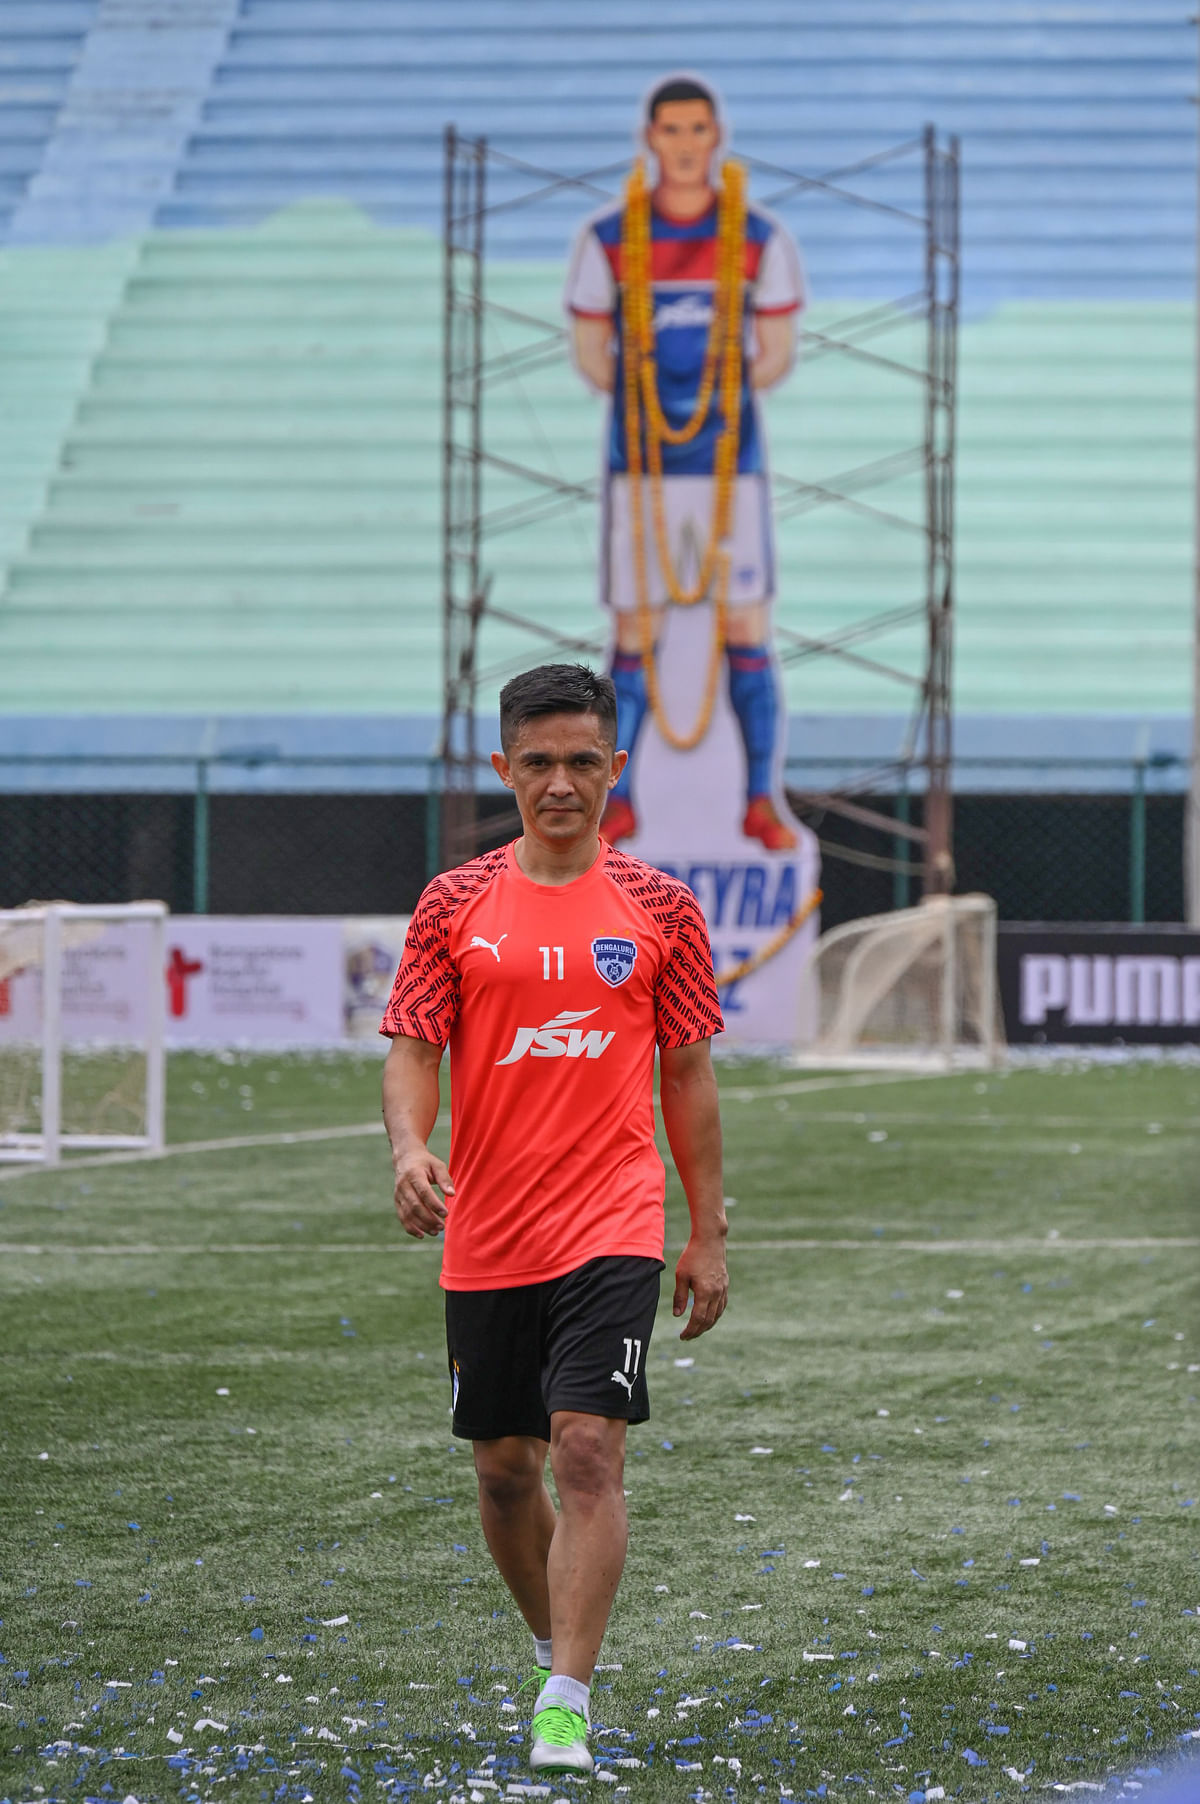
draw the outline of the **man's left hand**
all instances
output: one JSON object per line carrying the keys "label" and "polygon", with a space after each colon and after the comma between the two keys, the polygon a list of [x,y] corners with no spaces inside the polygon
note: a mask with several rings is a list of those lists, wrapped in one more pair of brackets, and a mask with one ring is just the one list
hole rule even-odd
{"label": "man's left hand", "polygon": [[673,1310],[674,1317],[682,1316],[686,1309],[690,1290],[693,1300],[691,1312],[679,1338],[684,1341],[695,1339],[713,1327],[725,1310],[728,1298],[728,1278],[723,1237],[706,1240],[692,1236],[677,1263]]}

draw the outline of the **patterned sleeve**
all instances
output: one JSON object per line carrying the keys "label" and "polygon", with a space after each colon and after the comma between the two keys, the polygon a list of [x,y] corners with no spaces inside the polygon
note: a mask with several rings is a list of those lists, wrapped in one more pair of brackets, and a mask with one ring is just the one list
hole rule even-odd
{"label": "patterned sleeve", "polygon": [[794,240],[782,225],[775,221],[765,246],[754,291],[754,311],[761,315],[784,314],[800,311],[805,307],[807,299],[806,279],[799,250]]}
{"label": "patterned sleeve", "polygon": [[389,1001],[379,1029],[384,1036],[401,1035],[444,1046],[457,1013],[459,1001],[459,976],[449,952],[449,928],[452,912],[442,883],[435,879],[422,894],[407,929],[403,951]]}
{"label": "patterned sleeve", "polygon": [[693,891],[681,885],[676,909],[673,948],[656,984],[656,1035],[659,1048],[679,1048],[711,1037],[725,1028],[714,979],[713,963],[705,918]]}
{"label": "patterned sleeve", "polygon": [[564,305],[570,314],[585,317],[609,317],[615,313],[617,295],[613,275],[593,224],[589,222],[581,229],[574,246],[564,292]]}

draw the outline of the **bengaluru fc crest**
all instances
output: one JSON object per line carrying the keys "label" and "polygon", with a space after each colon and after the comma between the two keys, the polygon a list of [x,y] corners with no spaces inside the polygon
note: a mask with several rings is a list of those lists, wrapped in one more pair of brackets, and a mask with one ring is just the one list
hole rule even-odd
{"label": "bengaluru fc crest", "polygon": [[611,987],[617,987],[629,977],[635,965],[637,949],[633,941],[625,938],[605,937],[592,940],[592,949],[595,966],[598,973]]}

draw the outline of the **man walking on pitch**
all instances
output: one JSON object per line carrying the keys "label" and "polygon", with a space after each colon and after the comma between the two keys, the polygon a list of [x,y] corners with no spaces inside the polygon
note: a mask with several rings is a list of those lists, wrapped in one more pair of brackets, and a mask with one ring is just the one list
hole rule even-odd
{"label": "man walking on pitch", "polygon": [[[384,1074],[384,1115],[392,1149],[397,1214],[410,1236],[445,1234],[442,1269],[455,1434],[473,1441],[481,1520],[491,1554],[533,1634],[541,1688],[533,1711],[533,1769],[589,1773],[589,1685],[624,1563],[627,1536],[623,1481],[626,1426],[649,1418],[645,1367],[664,1258],[664,1171],[655,1147],[652,1084],[657,1045],[663,1122],[691,1212],[691,1235],[675,1269],[674,1315],[693,1307],[680,1338],[692,1339],[713,1327],[727,1303],[720,1123],[708,1040],[723,1027],[703,913],[689,888],[600,840],[599,819],[627,758],[616,746],[616,699],[611,681],[582,666],[548,665],[516,677],[500,694],[501,750],[492,762],[520,808],[522,837],[430,882],[415,910],[381,1032],[393,1036]],[[440,1057],[451,1046],[452,1112],[449,1167],[427,1148],[438,1111]],[[559,1496],[558,1512],[544,1483],[547,1453]]]}

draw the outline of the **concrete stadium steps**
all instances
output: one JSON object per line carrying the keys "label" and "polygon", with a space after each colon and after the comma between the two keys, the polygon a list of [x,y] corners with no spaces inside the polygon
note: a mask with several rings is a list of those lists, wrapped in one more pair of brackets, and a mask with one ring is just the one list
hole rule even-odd
{"label": "concrete stadium steps", "polygon": [[[38,511],[89,360],[99,341],[105,314],[128,260],[114,248],[94,259],[73,250],[33,252],[27,259],[0,261],[0,570],[19,550]],[[9,0],[0,10],[0,243],[41,164],[96,9],[96,0]]]}
{"label": "concrete stadium steps", "polygon": [[356,211],[315,203],[244,237],[149,238],[140,246],[76,404],[41,516],[11,566],[0,609],[4,647],[47,689],[58,680],[49,663],[56,643],[64,687],[111,707],[224,706],[225,693],[271,706],[428,708],[439,652],[440,360],[436,244],[399,232],[381,232]]}
{"label": "concrete stadium steps", "polygon": [[[439,15],[420,0],[240,0],[186,0],[188,30],[210,14],[207,56],[165,137],[139,137],[139,105],[107,114],[113,167],[80,207],[63,191],[63,231],[115,221],[123,241],[73,252],[23,247],[0,258],[0,624],[0,705],[23,708],[436,710],[440,686],[441,129],[448,118],[536,165],[585,169],[623,158],[640,91],[681,57],[715,75],[731,108],[736,150],[791,167],[832,171],[919,132],[926,120],[963,133],[966,306],[961,359],[957,691],[963,709],[1187,708],[1194,181],[1193,43],[1174,0],[1043,0],[1001,17],[990,0],[761,0],[665,0],[651,21],[638,0],[612,0],[601,19],[552,0],[461,0]],[[823,506],[780,521],[781,620],[818,635],[922,594],[924,538],[881,525],[872,507],[921,521],[921,484],[912,476],[860,492],[858,511]],[[922,439],[921,389],[812,344],[791,384],[767,403],[775,472],[818,487]],[[9,0],[0,10],[0,223],[44,163],[96,0]],[[811,268],[814,328],[846,317],[859,297],[893,296],[921,286],[922,246],[894,222],[811,195],[784,210]],[[536,529],[487,539],[495,601],[549,628],[597,639],[595,508],[585,504]],[[602,411],[562,363],[486,390],[489,450],[587,485],[597,478]],[[558,326],[564,250],[595,197],[573,191],[489,222],[489,294]],[[897,708],[906,694],[843,662],[817,659],[788,666],[789,703],[803,709]],[[852,185],[895,207],[918,200],[917,160],[856,175]],[[492,620],[483,631],[483,665],[545,656],[550,642]],[[902,323],[864,348],[913,361],[920,335]],[[489,468],[484,506],[498,511],[531,491]],[[915,668],[919,634],[898,634],[865,650]],[[141,157],[155,230],[126,223]],[[490,318],[489,355],[521,345],[522,328]],[[139,40],[146,67],[183,67],[176,47]],[[491,198],[517,198],[528,178],[494,170]],[[130,0],[141,31],[154,8]]]}
{"label": "concrete stadium steps", "polygon": [[[423,235],[375,227],[354,209],[318,203],[247,234],[157,235],[140,248],[81,397],[44,508],[0,604],[5,647],[32,676],[31,694],[83,696],[116,708],[258,706],[421,710],[435,706],[440,662],[440,331],[437,245]],[[1186,706],[1186,611],[1191,331],[1185,307],[1090,306],[1017,306],[965,325],[962,350],[958,690],[964,708],[1127,706],[1131,658],[1137,658],[1139,706]],[[766,404],[774,469],[815,486],[921,440],[920,387],[811,344],[792,382]],[[924,537],[892,530],[862,512],[824,506],[780,522],[781,620],[819,634],[921,596]],[[551,523],[487,540],[496,604],[588,641],[605,630],[596,601],[596,512],[585,503]],[[603,411],[562,363],[487,390],[489,449],[584,484],[595,481]],[[812,660],[788,667],[788,699],[797,709],[902,705],[905,692],[837,662]],[[562,264],[497,264],[491,295],[550,323],[556,322]],[[489,621],[481,645],[485,667],[544,655],[550,641]],[[921,481],[913,473],[858,498],[921,522]],[[870,346],[902,362],[919,352],[919,326],[899,319]],[[484,506],[498,509],[529,494],[526,485],[489,470]],[[897,633],[871,651],[915,669],[919,633]],[[518,348],[523,329],[491,320],[488,351]],[[808,318],[814,333],[846,317],[849,305],[822,304]]]}
{"label": "concrete stadium steps", "polygon": [[[590,16],[551,0],[463,0],[441,15],[412,0],[244,0],[159,224],[177,226],[249,223],[303,193],[324,192],[354,200],[382,221],[439,227],[441,131],[446,119],[537,165],[581,170],[613,162],[614,147],[628,144],[639,94],[665,70],[678,66],[684,29],[687,61],[718,79],[733,118],[738,151],[797,169],[835,169],[918,133],[927,120],[965,136],[964,239],[970,304],[1034,295],[1187,295],[1192,265],[1192,46],[1186,21],[1167,0],[1032,7],[1001,17],[990,0],[928,0],[922,5],[784,3],[752,0],[736,9],[667,0],[652,17],[632,2]],[[887,294],[906,255],[903,235],[810,196],[791,213],[824,292]],[[492,247],[502,256],[556,256],[579,219],[579,196],[569,193],[489,221]],[[916,195],[916,166],[887,165],[853,182],[891,202]],[[523,176],[489,170],[494,198],[529,186]]]}
{"label": "concrete stadium steps", "polygon": [[97,8],[97,0],[8,0],[0,10],[0,241],[4,236],[14,211],[39,168]]}
{"label": "concrete stadium steps", "polygon": [[103,342],[106,320],[121,294],[135,248],[118,244],[87,249],[72,247],[31,249],[0,255],[0,598],[5,566],[21,551],[42,508],[92,363]]}

